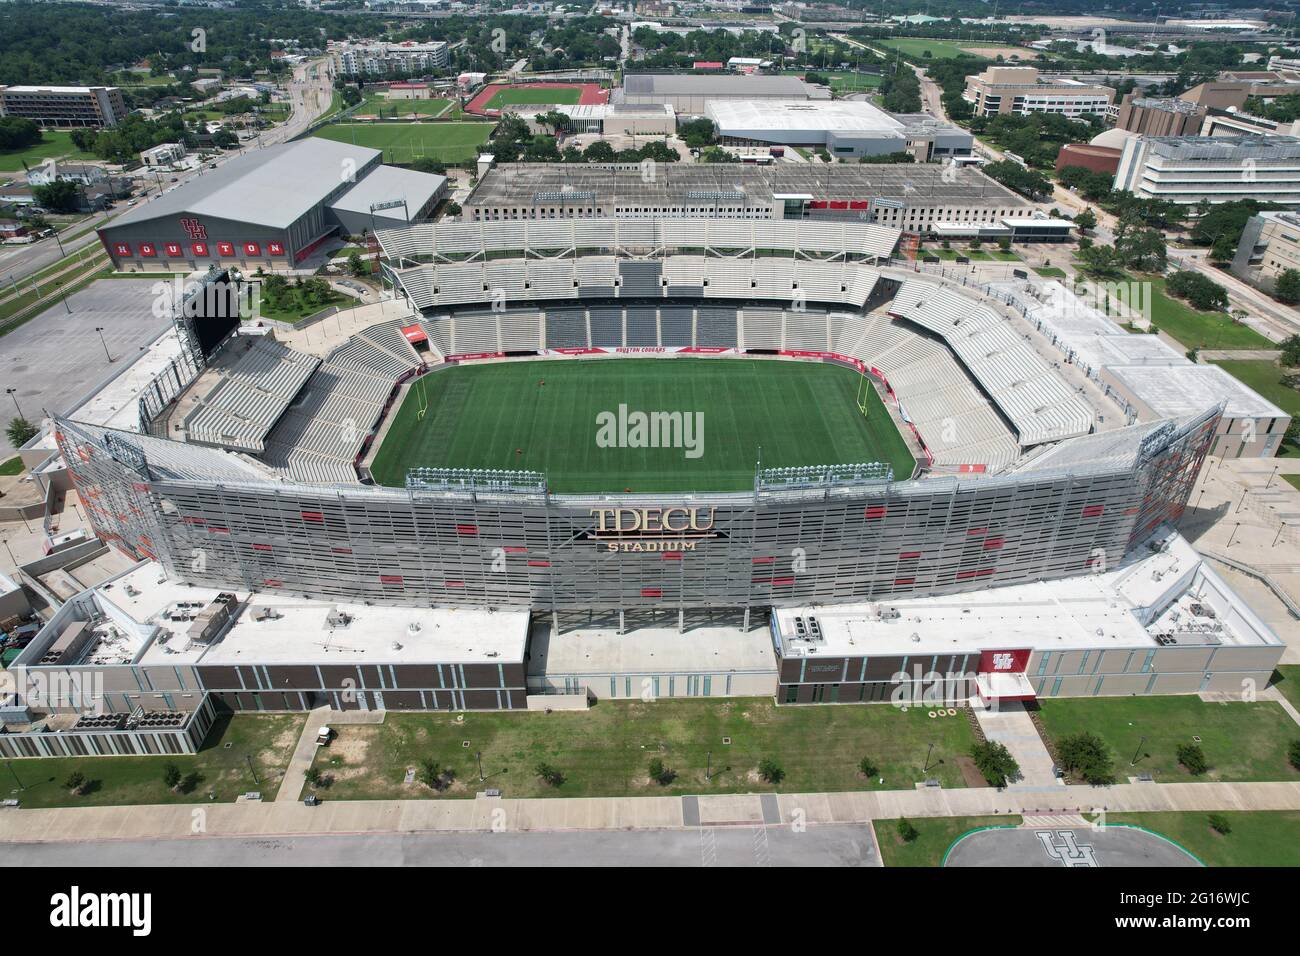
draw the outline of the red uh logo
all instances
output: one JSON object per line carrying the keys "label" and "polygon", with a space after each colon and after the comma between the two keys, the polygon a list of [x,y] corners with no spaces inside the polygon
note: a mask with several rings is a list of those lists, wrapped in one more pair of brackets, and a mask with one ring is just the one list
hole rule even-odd
{"label": "red uh logo", "polygon": [[181,218],[180,223],[191,240],[203,240],[207,239],[206,229],[197,218]]}

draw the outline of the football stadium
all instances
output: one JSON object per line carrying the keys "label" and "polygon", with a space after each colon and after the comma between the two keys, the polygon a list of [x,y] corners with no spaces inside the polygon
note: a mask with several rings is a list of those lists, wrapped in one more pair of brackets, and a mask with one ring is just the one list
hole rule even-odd
{"label": "football stadium", "polygon": [[178,707],[178,695],[237,709],[520,709],[607,697],[765,695],[790,703],[882,701],[922,681],[950,696],[1021,700],[1037,696],[1186,693],[1266,680],[1284,645],[1175,530],[1206,452],[1226,421],[1221,403],[1175,418],[1142,417],[1088,379],[1068,379],[1009,295],[951,280],[899,255],[900,230],[857,221],[596,218],[417,224],[377,232],[385,279],[402,308],[317,350],[290,347],[233,308],[246,288],[215,272],[175,310],[181,356],[139,393],[138,431],[60,417],[56,441],[98,534],[137,567],[58,615],[18,662],[66,668],[85,656],[60,653],[59,633],[78,622],[134,622],[105,679],[108,706]]}

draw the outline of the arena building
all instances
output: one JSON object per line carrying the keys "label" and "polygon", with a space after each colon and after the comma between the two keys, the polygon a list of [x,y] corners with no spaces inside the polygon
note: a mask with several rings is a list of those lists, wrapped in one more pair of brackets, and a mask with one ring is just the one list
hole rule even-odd
{"label": "arena building", "polygon": [[730,100],[806,101],[831,99],[830,91],[823,87],[808,84],[798,77],[751,74],[625,74],[622,87],[613,92],[611,103],[630,106],[665,105],[672,107],[678,115],[704,116],[709,103]]}
{"label": "arena building", "polygon": [[[997,299],[892,259],[900,230],[861,222],[600,220],[426,224],[378,232],[386,277],[411,310],[369,326],[317,356],[289,348],[209,303],[216,275],[175,316],[183,357],[140,393],[138,433],[59,417],[56,444],[97,535],[139,566],[78,598],[78,609],[56,616],[16,663],[36,671],[99,667],[106,710],[191,711],[211,701],[233,709],[513,709],[601,697],[768,695],[788,704],[887,700],[937,680],[942,691],[989,700],[1072,694],[1188,693],[1266,679],[1285,648],[1173,530],[1224,413],[1219,403],[1176,418],[1102,424],[1103,393],[1069,385],[1040,354],[1028,326]],[[411,467],[395,485],[376,484],[375,451],[431,433],[436,449],[453,447],[458,435],[532,420],[552,376],[582,361],[591,377],[632,357],[657,366],[693,361],[715,368],[827,368],[852,377],[872,401],[852,413],[903,436],[919,464],[906,475],[877,460],[771,467],[760,454],[747,490],[663,491],[607,458],[608,488],[559,492],[548,473],[449,460]],[[469,402],[473,377],[489,371],[526,378],[534,409]],[[573,434],[541,431],[521,446],[583,445]]]}
{"label": "arena building", "polygon": [[430,213],[446,191],[446,178],[382,165],[380,151],[312,137],[246,153],[114,218],[97,232],[117,271],[154,271],[162,269],[190,272],[217,265],[248,270],[294,268],[333,237],[417,221]]}
{"label": "arena building", "polygon": [[873,222],[910,233],[929,234],[938,220],[995,224],[1007,217],[1026,217],[1034,211],[1030,202],[973,168],[949,168],[935,164],[823,165],[781,163],[769,167],[740,164],[657,164],[654,177],[647,181],[640,164],[583,165],[563,164],[504,164],[487,170],[463,205],[466,216],[475,221],[524,220],[564,218],[732,218],[768,220],[837,219]]}
{"label": "arena building", "polygon": [[723,146],[746,146],[780,144],[821,147],[837,157],[876,156],[907,152],[923,163],[955,156],[970,156],[974,139],[967,131],[923,115],[893,116],[862,100],[806,101],[726,100],[710,101],[705,113],[715,124]]}

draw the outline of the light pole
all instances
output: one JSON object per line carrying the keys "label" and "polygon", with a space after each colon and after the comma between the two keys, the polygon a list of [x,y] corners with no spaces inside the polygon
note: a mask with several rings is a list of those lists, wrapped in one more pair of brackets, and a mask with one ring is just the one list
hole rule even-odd
{"label": "light pole", "polygon": [[56,283],[56,289],[60,296],[62,302],[68,315],[73,314],[67,301],[66,291],[64,289],[63,283]]}
{"label": "light pole", "polygon": [[95,331],[98,333],[108,361],[112,363],[114,359],[108,349],[103,333],[105,329],[102,327],[95,327]]}
{"label": "light pole", "polygon": [[16,394],[18,390],[16,387],[6,387],[6,393],[10,396],[14,403],[20,418],[25,418],[17,399]]}
{"label": "light pole", "polygon": [[1129,766],[1135,766],[1139,755],[1147,737],[1143,735],[1140,740]]}

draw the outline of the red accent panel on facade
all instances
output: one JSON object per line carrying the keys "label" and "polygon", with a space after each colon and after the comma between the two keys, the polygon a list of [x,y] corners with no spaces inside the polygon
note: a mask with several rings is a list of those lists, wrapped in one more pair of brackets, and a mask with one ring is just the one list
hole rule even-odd
{"label": "red accent panel on facade", "polygon": [[404,580],[403,576],[399,575],[380,575],[379,578],[381,584],[402,584]]}
{"label": "red accent panel on facade", "polygon": [[683,556],[681,552],[665,552],[661,555],[663,560],[682,560]]}
{"label": "red accent panel on facade", "polygon": [[662,597],[663,595],[662,589],[658,588],[642,588],[640,593],[642,597]]}
{"label": "red accent panel on facade", "polygon": [[322,512],[308,511],[301,511],[302,520],[320,523],[324,521],[324,516]]}
{"label": "red accent panel on facade", "polygon": [[877,519],[885,517],[887,510],[887,506],[868,506],[865,510],[864,517],[868,519]]}
{"label": "red accent panel on facade", "polygon": [[468,524],[458,524],[455,526],[457,534],[466,535],[476,535],[478,532],[477,526]]}
{"label": "red accent panel on facade", "polygon": [[984,550],[992,550],[1001,549],[1004,543],[1004,539],[1000,537],[988,538],[984,543]]}
{"label": "red accent panel on facade", "polygon": [[1082,517],[1096,517],[1102,515],[1105,509],[1105,505],[1091,505],[1083,508],[1082,513]]}

